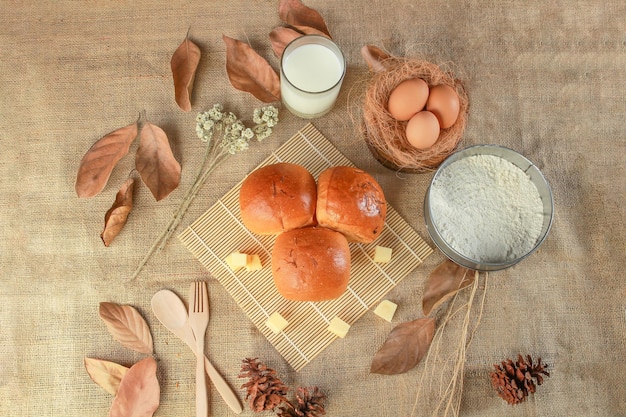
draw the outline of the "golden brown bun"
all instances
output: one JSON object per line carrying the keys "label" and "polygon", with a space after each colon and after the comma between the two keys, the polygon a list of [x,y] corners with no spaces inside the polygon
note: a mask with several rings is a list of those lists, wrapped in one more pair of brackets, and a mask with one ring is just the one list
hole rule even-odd
{"label": "golden brown bun", "polygon": [[272,235],[296,228],[313,225],[316,201],[316,181],[306,168],[292,163],[278,163],[257,169],[247,176],[240,187],[239,202],[242,221],[251,232],[263,235]]}
{"label": "golden brown bun", "polygon": [[387,206],[383,190],[373,177],[366,172],[356,168],[344,166],[330,168],[322,172],[318,180],[316,217],[319,225],[341,232],[351,241],[365,243],[369,243],[375,240],[382,232],[387,210]]}
{"label": "golden brown bun", "polygon": [[279,292],[287,299],[298,301],[321,301],[337,298],[347,289],[350,273],[350,251],[347,240],[343,234],[322,227],[307,227],[282,233],[276,239],[272,253],[272,271],[275,284]]}

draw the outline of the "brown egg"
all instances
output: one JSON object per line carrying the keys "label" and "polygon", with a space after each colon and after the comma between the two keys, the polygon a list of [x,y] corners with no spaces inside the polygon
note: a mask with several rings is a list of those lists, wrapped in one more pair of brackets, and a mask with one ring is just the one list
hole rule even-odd
{"label": "brown egg", "polygon": [[414,147],[421,150],[427,149],[434,145],[439,136],[440,130],[439,122],[434,114],[428,111],[421,111],[414,115],[409,121],[406,128],[406,137],[410,144]]}
{"label": "brown egg", "polygon": [[458,95],[452,87],[443,84],[432,87],[426,105],[426,110],[434,113],[438,120],[442,129],[450,128],[456,121],[459,115],[460,109],[460,104]]}
{"label": "brown egg", "polygon": [[423,110],[429,95],[429,89],[427,83],[423,80],[418,78],[403,81],[393,89],[388,100],[388,109],[392,117],[399,121],[407,121],[418,112]]}

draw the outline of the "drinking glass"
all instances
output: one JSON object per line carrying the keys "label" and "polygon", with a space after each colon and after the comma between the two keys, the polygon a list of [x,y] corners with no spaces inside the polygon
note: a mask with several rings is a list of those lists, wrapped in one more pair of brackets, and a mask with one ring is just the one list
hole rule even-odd
{"label": "drinking glass", "polygon": [[304,35],[295,39],[286,46],[281,58],[280,72],[281,97],[283,103],[289,111],[299,117],[309,119],[319,117],[327,113],[333,106],[339,93],[346,70],[346,64],[344,56],[339,47],[330,39],[320,35]]}

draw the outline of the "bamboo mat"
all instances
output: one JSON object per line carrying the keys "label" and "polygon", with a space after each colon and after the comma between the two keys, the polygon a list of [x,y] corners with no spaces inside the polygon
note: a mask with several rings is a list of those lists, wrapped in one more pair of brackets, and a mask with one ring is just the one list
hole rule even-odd
{"label": "bamboo mat", "polygon": [[[393,288],[414,269],[433,251],[412,228],[389,205],[384,230],[380,237],[370,245],[350,243],[352,261],[350,282],[347,291],[338,299],[321,302],[296,302],[284,299],[275,288],[271,272],[271,252],[275,237],[254,235],[241,223],[238,202],[240,182],[179,235],[179,239],[224,287],[260,331],[296,371],[300,370],[335,340],[337,336],[327,330],[330,321],[336,316],[351,325],[372,308]],[[322,171],[331,166],[354,165],[335,148],[310,122],[261,163],[259,167],[279,162],[292,162],[306,167],[316,179]],[[248,272],[244,269],[233,273],[223,260],[234,251],[259,255],[264,268],[260,271]],[[264,324],[273,312],[278,312],[290,323],[282,332],[275,334]],[[372,262],[375,245],[393,248],[392,260],[387,265]]]}

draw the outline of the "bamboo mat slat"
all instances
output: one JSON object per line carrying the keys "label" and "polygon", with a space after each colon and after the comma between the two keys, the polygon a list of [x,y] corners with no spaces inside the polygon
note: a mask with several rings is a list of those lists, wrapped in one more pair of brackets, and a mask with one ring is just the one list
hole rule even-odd
{"label": "bamboo mat slat", "polygon": [[[271,272],[271,253],[275,236],[260,236],[250,233],[241,222],[238,204],[238,195],[242,180],[180,234],[179,239],[201,263],[223,286],[259,330],[295,370],[299,371],[335,340],[336,336],[327,330],[330,321],[336,316],[351,325],[373,307],[393,288],[412,271],[433,251],[420,236],[389,205],[385,226],[380,237],[372,244],[350,244],[352,264],[349,286],[345,293],[337,299],[318,303],[289,301],[283,298],[275,288]],[[261,163],[258,167],[280,162],[290,162],[304,166],[317,178],[322,171],[328,167],[342,165],[355,166],[333,146],[310,122]],[[234,251],[259,255],[263,265],[262,271],[249,272],[242,270],[232,272],[223,260]],[[281,333],[274,334],[265,325],[266,320],[276,310],[290,323]],[[392,261],[387,264],[374,264],[372,257],[376,245],[391,247],[393,251]]]}

